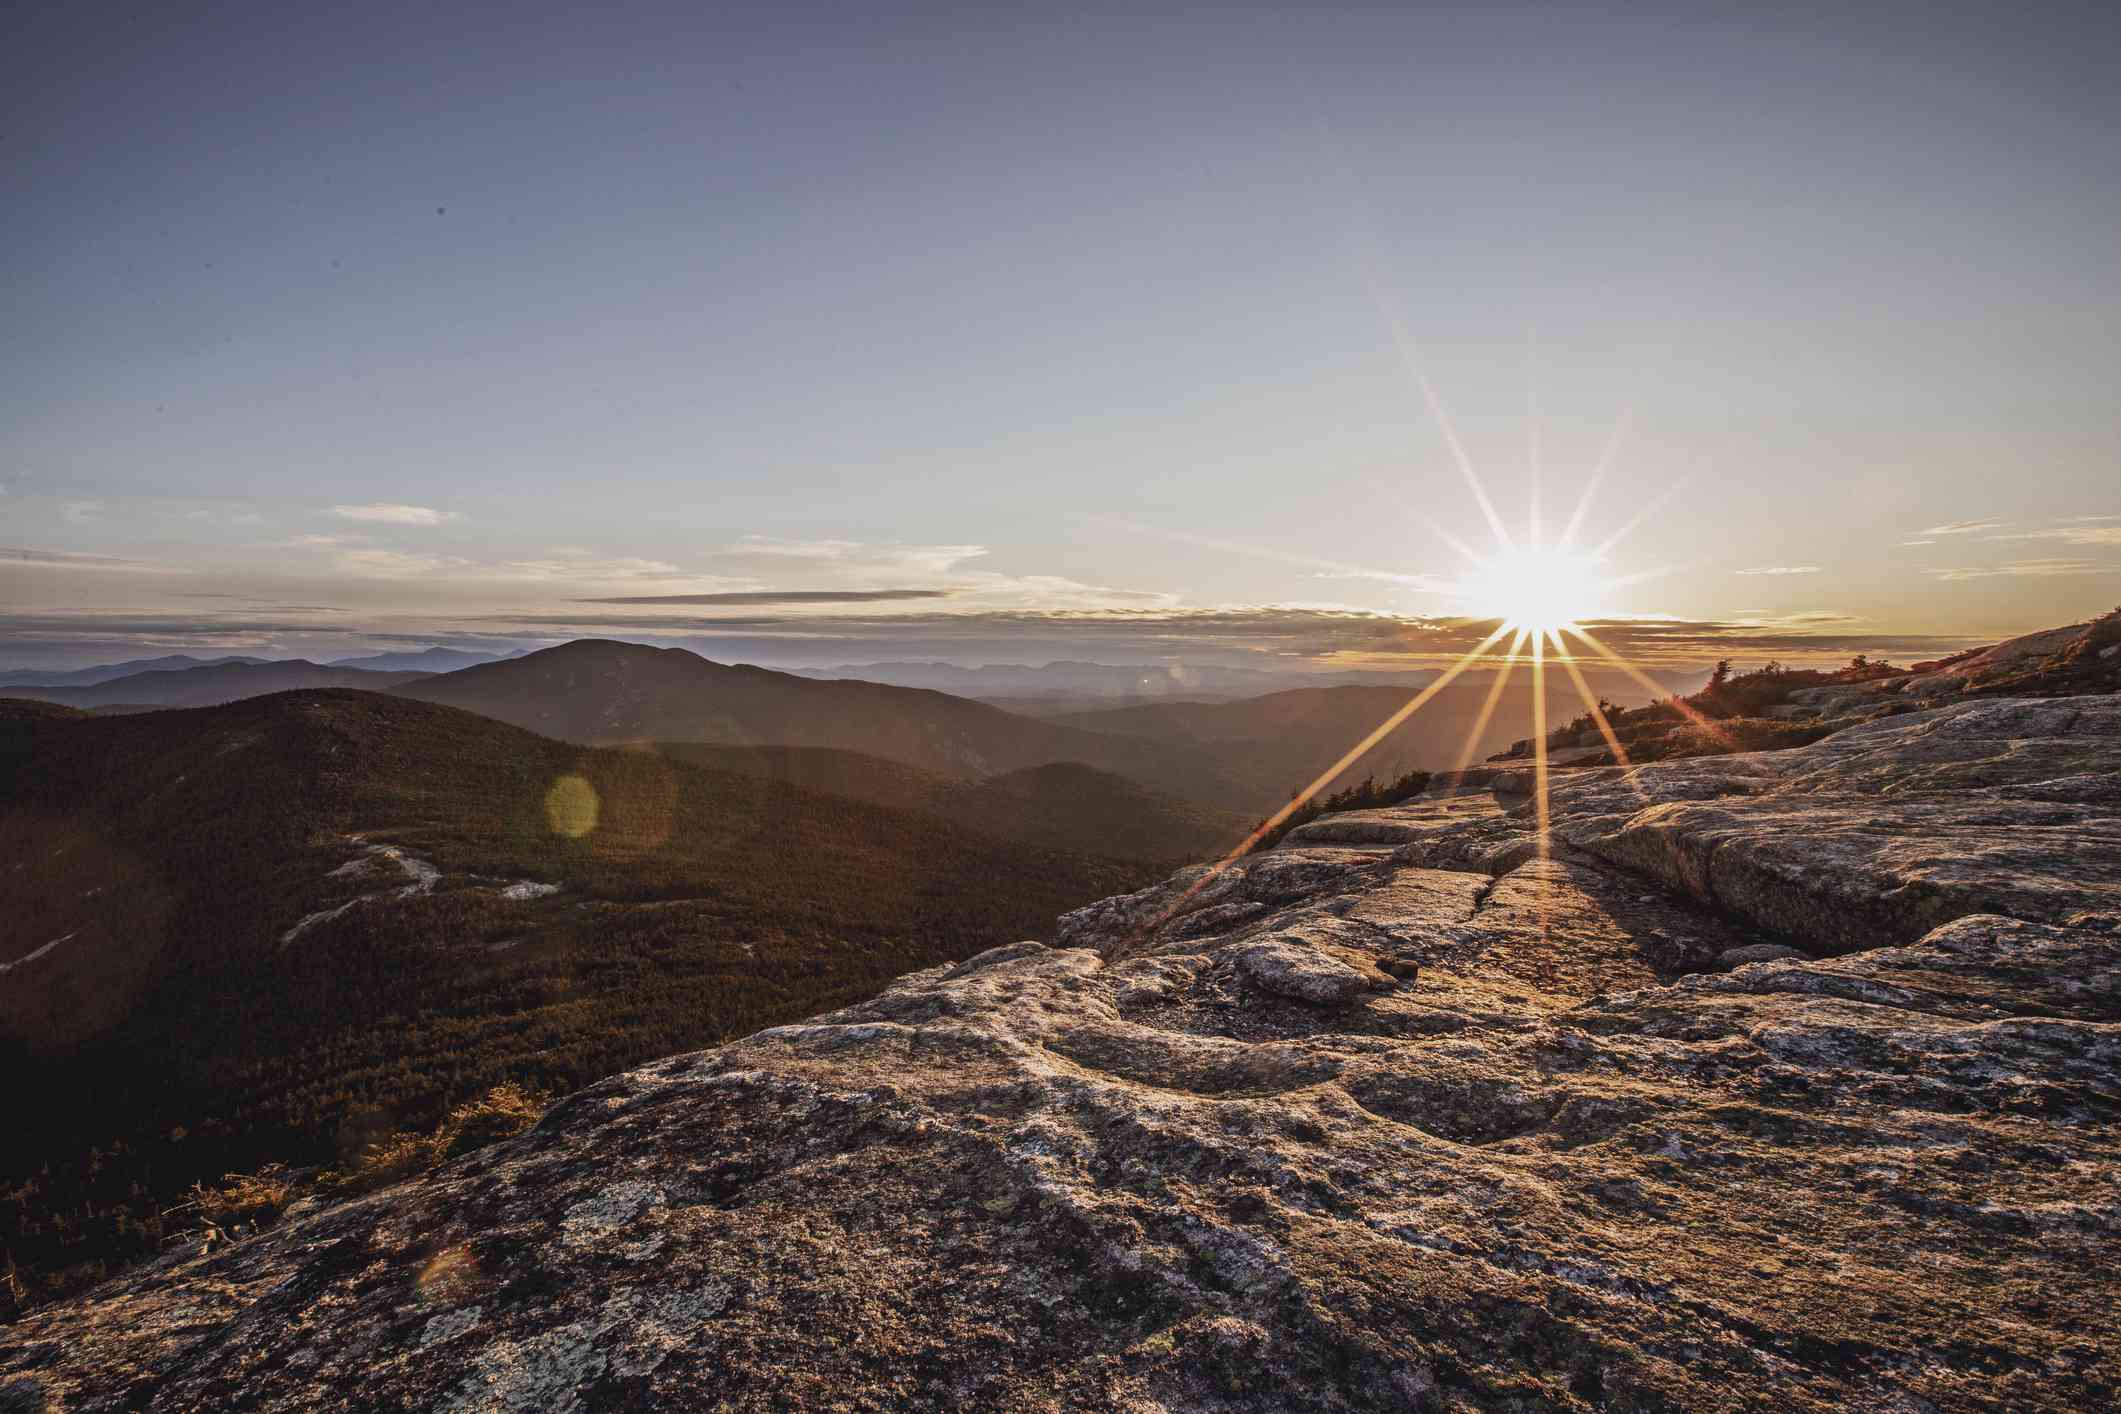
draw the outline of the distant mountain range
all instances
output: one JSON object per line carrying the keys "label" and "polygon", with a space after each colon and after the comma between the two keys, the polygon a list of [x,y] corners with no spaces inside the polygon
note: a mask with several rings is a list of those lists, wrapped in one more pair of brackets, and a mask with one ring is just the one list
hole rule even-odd
{"label": "distant mountain range", "polygon": [[817,680],[760,668],[717,664],[681,649],[659,649],[612,641],[581,641],[408,684],[396,694],[470,710],[560,739],[593,744],[688,742],[722,745],[821,747],[860,752],[955,777],[983,777],[1069,761],[1124,775],[1148,786],[1220,808],[1247,810],[1259,804],[1259,783],[1210,753],[1037,721],[946,693],[849,680]]}
{"label": "distant mountain range", "polygon": [[141,671],[83,686],[58,686],[12,682],[0,683],[0,697],[23,697],[85,708],[148,706],[179,708],[215,705],[286,690],[321,688],[356,688],[380,692],[430,674],[400,671],[380,672],[341,667],[327,667],[301,659],[268,661],[239,659],[177,668]]}
{"label": "distant mountain range", "polygon": [[490,653],[434,646],[418,651],[394,651],[334,660],[326,666],[386,672],[419,672],[444,673],[520,655],[524,649],[504,653]]}
{"label": "distant mountain range", "polygon": [[[963,689],[1039,689],[1000,705],[930,688],[714,663],[685,650],[603,640],[580,641],[505,657],[440,647],[315,664],[304,660],[152,661],[177,663],[84,684],[0,683],[0,695],[34,698],[102,712],[205,706],[290,689],[361,688],[451,705],[550,736],[590,745],[664,743],[849,752],[933,774],[917,785],[860,773],[855,797],[904,808],[939,809],[951,786],[1071,763],[1205,809],[1207,834],[1221,828],[1216,812],[1263,813],[1327,767],[1408,699],[1429,674],[1387,675],[1387,684],[1310,685],[1236,699],[1215,698],[1211,692],[1288,678],[1255,670],[1205,669],[1191,676],[1065,661],[1036,668],[957,668],[945,663],[868,665],[855,671],[949,681]],[[1476,680],[1455,684],[1344,772],[1342,781],[1454,766],[1499,750],[1529,733],[1533,722],[1528,674],[1518,674],[1476,740],[1472,740],[1488,686]],[[1548,681],[1549,721],[1562,724],[1582,712],[1573,682],[1554,674]],[[1063,813],[1071,820],[1095,819],[1118,799],[1083,779],[1083,803]],[[806,783],[818,766],[784,755],[756,773]],[[1592,688],[1626,704],[1646,698],[1608,674],[1592,677]],[[1186,685],[1211,696],[1102,696],[1145,683],[1157,694]],[[1072,845],[1071,826],[1004,836]],[[1192,840],[1197,832],[1167,820],[1170,838]],[[1090,696],[1066,696],[1067,683],[1094,689]],[[951,802],[950,810],[974,810],[970,798]]]}
{"label": "distant mountain range", "polygon": [[269,661],[253,657],[229,656],[205,659],[179,654],[64,670],[0,669],[0,690],[34,686],[70,687],[94,685],[141,673],[174,671],[231,664],[253,664]]}
{"label": "distant mountain range", "polygon": [[1300,685],[1323,685],[1363,680],[1379,685],[1423,685],[1437,675],[1432,671],[1390,674],[1304,675],[1223,666],[1121,665],[1062,660],[1035,666],[996,664],[968,667],[940,661],[853,664],[830,668],[792,670],[799,676],[821,679],[849,679],[950,692],[959,696],[1029,698],[1226,698],[1256,695]]}
{"label": "distant mountain range", "polygon": [[[144,673],[165,672],[229,665],[305,662],[234,654],[203,659],[182,653],[64,670],[12,669],[0,668],[0,692],[23,687],[86,687]],[[445,672],[517,655],[526,650],[497,653],[477,652],[436,646],[417,651],[393,651],[333,660],[320,666],[382,672]]]}

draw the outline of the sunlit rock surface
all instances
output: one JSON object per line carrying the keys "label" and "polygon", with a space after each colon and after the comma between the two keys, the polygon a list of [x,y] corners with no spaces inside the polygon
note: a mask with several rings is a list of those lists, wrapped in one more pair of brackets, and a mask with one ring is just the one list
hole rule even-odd
{"label": "sunlit rock surface", "polygon": [[1070,914],[1051,948],[1027,942],[905,978],[872,1003],[609,1079],[562,1102],[532,1134],[375,1197],[324,1210],[203,1258],[174,1257],[0,1334],[0,1409],[1386,1409],[2085,1409],[2114,1407],[2121,1349],[2113,1313],[2121,1244],[2121,705],[2086,698],[1974,703],[1877,721],[1799,750],[1558,777],[1551,857],[1542,857],[1522,793],[1447,795],[1304,827],[1283,850]]}

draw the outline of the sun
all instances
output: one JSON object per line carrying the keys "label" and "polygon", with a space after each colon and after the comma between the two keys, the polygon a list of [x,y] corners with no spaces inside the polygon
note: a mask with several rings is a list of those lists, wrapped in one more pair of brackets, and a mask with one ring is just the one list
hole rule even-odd
{"label": "sun", "polygon": [[1464,586],[1463,599],[1478,616],[1500,618],[1509,629],[1550,637],[1572,628],[1595,611],[1603,585],[1594,557],[1559,547],[1518,547],[1483,562]]}
{"label": "sun", "polygon": [[[1395,574],[1309,559],[1300,562],[1351,578],[1380,578],[1456,600],[1456,613],[1427,620],[1458,633],[1492,627],[1204,872],[1159,916],[1146,924],[1142,936],[1178,914],[1193,897],[1277,830],[1470,669],[1483,666],[1492,676],[1459,758],[1469,767],[1478,757],[1484,735],[1519,666],[1529,667],[1531,716],[1531,810],[1540,858],[1550,857],[1552,838],[1548,717],[1550,674],[1558,673],[1573,687],[1614,766],[1631,773],[1636,766],[1608,714],[1608,703],[1585,675],[1585,649],[1603,666],[1624,675],[1652,701],[1668,707],[1733,751],[1737,743],[1720,727],[1602,641],[1606,619],[1615,617],[1614,595],[1650,574],[1613,575],[1608,553],[1678,488],[1642,508],[1625,526],[1591,549],[1579,548],[1577,537],[1600,485],[1617,456],[1630,416],[1619,417],[1601,458],[1588,474],[1576,506],[1556,538],[1550,539],[1541,518],[1539,437],[1534,425],[1527,464],[1532,476],[1520,538],[1513,536],[1427,378],[1414,363],[1406,339],[1393,325],[1412,383],[1427,403],[1451,455],[1495,539],[1492,552],[1477,552],[1431,520],[1429,528],[1465,562],[1466,571],[1454,577]],[[1465,783],[1462,771],[1439,777],[1448,789]],[[1543,892],[1539,927],[1546,926]]]}

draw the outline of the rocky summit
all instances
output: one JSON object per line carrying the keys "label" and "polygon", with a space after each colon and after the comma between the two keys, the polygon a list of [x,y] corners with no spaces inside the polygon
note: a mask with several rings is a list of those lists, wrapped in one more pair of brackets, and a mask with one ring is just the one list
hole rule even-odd
{"label": "rocky summit", "polygon": [[608,1079],[559,1103],[531,1133],[374,1196],[297,1215],[254,1239],[165,1259],[0,1333],[0,1409],[864,1410],[2085,1409],[2114,1407],[2121,1370],[2121,1134],[2121,698],[1984,699],[1864,721],[1805,748],[1557,774],[1544,835],[1526,774],[1502,768],[1393,808],[1318,819],[1273,851],[1069,914],[1048,946],[1027,942],[903,978],[873,1002]]}

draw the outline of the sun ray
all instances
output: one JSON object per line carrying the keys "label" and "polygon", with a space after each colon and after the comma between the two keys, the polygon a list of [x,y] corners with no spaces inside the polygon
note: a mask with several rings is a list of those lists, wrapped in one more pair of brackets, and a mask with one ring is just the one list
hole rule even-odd
{"label": "sun ray", "polygon": [[1357,760],[1440,693],[1510,629],[1501,625],[1443,671],[1440,675],[1384,721],[1209,868],[1174,903],[1141,931],[1146,935],[1177,914],[1191,898],[1234,863]]}
{"label": "sun ray", "polygon": [[1529,473],[1528,506],[1528,543],[1534,551],[1540,550],[1543,542],[1541,505],[1543,473],[1536,359],[1536,333],[1528,329],[1526,359],[1527,440],[1527,457]]}
{"label": "sun ray", "polygon": [[[1495,537],[1499,547],[1508,552],[1512,541],[1438,394],[1421,365],[1413,339],[1395,304],[1387,298],[1381,275],[1382,262],[1374,235],[1358,220],[1353,243],[1354,261],[1378,318],[1385,327],[1408,378],[1415,385],[1434,420],[1451,455]],[[1343,166],[1338,147],[1328,143],[1328,157],[1337,173]]]}
{"label": "sun ray", "polygon": [[1464,559],[1478,567],[1485,567],[1491,563],[1489,559],[1443,528],[1440,523],[1429,517],[1423,517],[1424,521],[1430,531]]}
{"label": "sun ray", "polygon": [[1512,547],[1512,542],[1502,519],[1458,437],[1456,430],[1426,374],[1413,363],[1410,349],[1403,347],[1402,354],[1408,361],[1409,373],[1417,383],[1463,477],[1466,481],[1490,526],[1500,547],[1506,551]]}
{"label": "sun ray", "polygon": [[1623,540],[1652,515],[1669,503],[1687,484],[1686,479],[1682,477],[1640,509],[1633,517],[1598,546],[1592,553],[1593,560],[1602,560]]}
{"label": "sun ray", "polygon": [[1607,589],[1622,588],[1662,578],[1671,573],[1670,567],[1656,567],[1606,579],[1601,582],[1601,587]]}
{"label": "sun ray", "polygon": [[1407,375],[1421,395],[1457,467],[1467,484],[1501,548],[1508,550],[1512,545],[1504,523],[1459,437],[1455,427],[1437,392],[1419,363],[1411,336],[1397,312],[1386,298],[1375,271],[1365,262],[1365,281],[1381,321],[1385,324]]}
{"label": "sun ray", "polygon": [[1522,646],[1526,635],[1525,630],[1517,629],[1515,637],[1502,657],[1502,665],[1478,714],[1458,759],[1458,767],[1461,771],[1470,766],[1479,752],[1479,743],[1503,694],[1515,666],[1517,653]]}
{"label": "sun ray", "polygon": [[1579,625],[1570,625],[1568,630],[1588,644],[1602,657],[1620,669],[1652,695],[1654,701],[1667,701],[1689,721],[1707,733],[1719,743],[1735,749],[1737,743],[1724,729],[1686,702],[1684,698],[1658,684]]}
{"label": "sun ray", "polygon": [[1401,584],[1411,588],[1444,592],[1456,587],[1436,576],[1398,573],[1338,560],[1289,552],[1270,547],[1188,531],[1152,526],[1120,517],[1101,515],[1084,515],[1079,518],[1090,524],[1163,541],[1249,557],[1315,571],[1328,576],[1365,579]]}
{"label": "sun ray", "polygon": [[[1550,782],[1547,738],[1545,690],[1545,630],[1532,633],[1532,649],[1534,744],[1534,794],[1538,857],[1543,863],[1551,858]],[[1544,940],[1549,934],[1549,880],[1542,874],[1538,891],[1538,903],[1540,934]]]}
{"label": "sun ray", "polygon": [[1540,855],[1543,860],[1550,854],[1549,828],[1548,757],[1545,690],[1545,647],[1547,636],[1543,631],[1532,634],[1533,699],[1532,703],[1535,774],[1534,791]]}
{"label": "sun ray", "polygon": [[1225,863],[1240,856],[1259,838],[1270,832],[1305,802],[1327,786],[1352,764],[1442,691],[1509,630],[1499,625],[1489,636],[1464,654],[1404,705],[1387,718],[1253,832],[1246,842],[1225,858]]}
{"label": "sun ray", "polygon": [[1560,544],[1565,547],[1572,545],[1603,481],[1617,459],[1622,440],[1632,423],[1633,413],[1631,408],[1624,408],[1618,418],[1600,457],[1585,485],[1576,507],[1561,536]]}
{"label": "sun ray", "polygon": [[1556,656],[1569,674],[1593,721],[1618,765],[1628,769],[1623,777],[1639,799],[1647,800],[1647,795],[1631,768],[1633,764],[1604,711],[1593,694],[1573,654],[1563,653]]}

